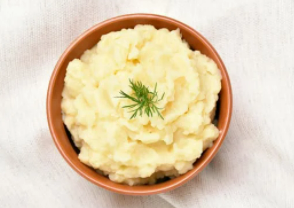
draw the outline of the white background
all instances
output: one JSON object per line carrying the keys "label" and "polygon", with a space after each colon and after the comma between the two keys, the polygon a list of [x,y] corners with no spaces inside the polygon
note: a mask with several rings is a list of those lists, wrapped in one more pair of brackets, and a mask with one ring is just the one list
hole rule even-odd
{"label": "white background", "polygon": [[[145,207],[176,208],[255,207],[294,207],[294,65],[294,0],[245,0],[241,1],[227,0],[188,0],[176,1],[160,0],[148,1],[124,0],[120,1],[102,0],[91,1],[71,0],[62,1],[56,0],[0,0],[0,157],[0,207],[123,207],[132,208]],[[187,184],[171,192],[154,196],[140,197],[123,196],[109,192],[92,184],[81,177],[67,165],[53,144],[47,125],[45,107],[46,94],[49,78],[56,62],[69,43],[88,28],[101,21],[122,14],[140,12],[162,14],[179,20],[193,27],[205,36],[216,48],[227,67],[232,83],[234,98],[233,116],[228,136],[216,157],[203,172]]]}

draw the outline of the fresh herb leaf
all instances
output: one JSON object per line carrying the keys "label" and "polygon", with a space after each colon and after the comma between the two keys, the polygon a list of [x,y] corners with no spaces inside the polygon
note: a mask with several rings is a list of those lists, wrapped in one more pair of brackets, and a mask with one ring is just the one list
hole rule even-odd
{"label": "fresh herb leaf", "polygon": [[141,81],[136,82],[130,79],[129,80],[130,84],[129,86],[132,90],[133,91],[130,95],[121,90],[120,92],[120,96],[115,97],[118,98],[125,98],[133,101],[134,103],[135,104],[127,105],[126,105],[121,108],[128,108],[133,113],[130,119],[134,118],[138,115],[142,116],[144,112],[148,117],[152,117],[156,113],[160,118],[164,119],[159,110],[164,108],[160,108],[156,106],[159,101],[163,100],[165,94],[164,92],[160,98],[158,98],[157,85],[157,83],[156,83],[153,91],[149,91],[149,89],[147,86],[143,85]]}

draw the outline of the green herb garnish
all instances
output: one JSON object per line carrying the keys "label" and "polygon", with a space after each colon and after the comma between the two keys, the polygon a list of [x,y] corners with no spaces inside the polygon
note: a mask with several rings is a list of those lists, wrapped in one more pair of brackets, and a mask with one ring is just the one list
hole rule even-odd
{"label": "green herb garnish", "polygon": [[149,91],[149,88],[144,85],[140,81],[134,82],[133,80],[129,79],[130,84],[129,86],[133,91],[133,93],[129,95],[123,91],[118,92],[122,95],[117,97],[118,98],[124,98],[132,100],[135,104],[127,105],[126,105],[121,108],[127,108],[132,110],[129,112],[133,112],[132,117],[131,115],[130,119],[134,118],[138,115],[142,116],[143,112],[144,114],[145,112],[148,117],[152,117],[154,113],[155,114],[159,116],[163,119],[164,119],[159,110],[164,108],[160,108],[155,105],[164,98],[165,93],[163,93],[159,100],[158,96],[157,87],[157,83],[156,83],[153,91]]}

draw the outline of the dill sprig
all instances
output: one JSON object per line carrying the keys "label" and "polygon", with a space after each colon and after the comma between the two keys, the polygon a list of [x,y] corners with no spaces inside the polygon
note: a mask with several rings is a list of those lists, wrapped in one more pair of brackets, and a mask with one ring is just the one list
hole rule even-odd
{"label": "dill sprig", "polygon": [[156,114],[163,119],[164,119],[160,112],[158,111],[163,108],[160,108],[155,105],[164,98],[165,93],[164,92],[160,98],[158,96],[157,87],[157,83],[156,83],[153,91],[149,91],[149,89],[147,86],[143,85],[141,81],[134,82],[133,80],[129,79],[130,84],[129,86],[133,91],[130,95],[121,90],[120,92],[119,92],[121,96],[116,97],[119,98],[125,98],[133,101],[134,103],[132,104],[123,106],[122,108],[128,108],[133,113],[130,119],[134,118],[138,115],[142,116],[144,112],[148,117],[152,117],[154,113],[155,114]]}

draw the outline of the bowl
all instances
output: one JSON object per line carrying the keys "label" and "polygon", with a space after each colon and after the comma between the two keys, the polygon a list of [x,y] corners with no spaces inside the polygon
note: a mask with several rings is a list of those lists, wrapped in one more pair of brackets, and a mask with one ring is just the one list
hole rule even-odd
{"label": "bowl", "polygon": [[[71,167],[82,176],[93,183],[108,190],[122,194],[133,195],[145,195],[156,194],[169,191],[184,184],[198,174],[213,158],[216,154],[225,138],[228,130],[232,111],[232,93],[229,78],[225,67],[220,57],[212,46],[205,38],[192,28],[185,24],[168,17],[151,14],[130,14],[113,18],[100,23],[87,30],[75,40],[69,46],[62,55],[56,65],[51,77],[48,89],[47,98],[47,119],[51,134],[58,150]],[[62,121],[61,106],[62,92],[64,85],[64,80],[67,66],[69,62],[76,58],[80,58],[84,51],[91,48],[100,40],[101,36],[112,31],[118,31],[124,28],[133,28],[138,24],[149,24],[154,26],[158,29],[165,28],[172,30],[179,28],[183,37],[188,43],[192,49],[197,49],[215,61],[222,74],[222,79],[221,83],[222,87],[219,98],[216,116],[218,120],[217,126],[220,132],[219,137],[214,141],[213,146],[206,150],[198,160],[194,164],[194,168],[181,176],[157,184],[151,185],[131,186],[120,184],[113,182],[108,178],[99,174],[93,169],[80,162],[78,158],[78,151],[75,147]]]}

